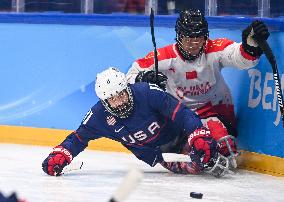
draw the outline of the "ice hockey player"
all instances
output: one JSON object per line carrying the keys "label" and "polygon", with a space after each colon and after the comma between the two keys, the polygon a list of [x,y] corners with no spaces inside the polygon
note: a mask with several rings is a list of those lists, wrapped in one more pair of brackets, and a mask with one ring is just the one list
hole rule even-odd
{"label": "ice hockey player", "polygon": [[209,35],[208,24],[203,14],[199,10],[194,9],[182,11],[177,19],[175,27],[176,35],[176,43],[158,49],[158,64],[159,72],[157,81],[154,70],[154,54],[151,52],[143,58],[139,59],[133,63],[127,74],[127,78],[130,83],[143,81],[144,82],[155,83],[172,95],[198,114],[202,120],[203,125],[209,129],[213,138],[218,142],[218,149],[220,153],[230,159],[230,168],[237,168],[236,159],[237,151],[236,144],[234,140],[237,134],[236,127],[236,121],[231,93],[221,73],[222,68],[228,66],[243,69],[251,68],[257,64],[262,51],[258,46],[254,39],[255,36],[258,40],[266,40],[270,35],[266,26],[263,22],[257,20],[251,23],[242,33],[242,43],[237,43],[231,40],[225,38],[221,38],[213,40],[209,39]]}
{"label": "ice hockey player", "polygon": [[[220,155],[217,151],[217,143],[211,136],[209,130],[202,126],[200,118],[193,112],[176,99],[169,94],[160,89],[157,85],[141,82],[134,84],[128,84],[124,73],[115,68],[111,67],[97,75],[95,86],[95,90],[97,95],[100,99],[91,109],[86,115],[78,129],[67,136],[67,137],[60,145],[56,146],[42,164],[43,171],[52,176],[59,176],[63,168],[71,162],[73,158],[81,152],[88,146],[88,142],[102,137],[105,137],[119,142],[128,149],[139,159],[152,166],[154,166],[159,163],[172,172],[186,174],[197,174],[204,171],[209,172],[213,175],[220,175],[226,173],[224,167],[228,167],[228,159]],[[162,152],[173,153],[181,153],[191,156],[191,162],[171,162],[167,163],[163,161]]]}
{"label": "ice hockey player", "polygon": [[24,200],[18,198],[16,192],[14,192],[10,195],[8,196],[4,196],[0,191],[0,202],[28,202]]}

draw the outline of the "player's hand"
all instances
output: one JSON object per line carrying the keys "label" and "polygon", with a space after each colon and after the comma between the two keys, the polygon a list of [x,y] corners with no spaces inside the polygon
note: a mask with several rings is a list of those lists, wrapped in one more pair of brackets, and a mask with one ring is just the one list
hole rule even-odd
{"label": "player's hand", "polygon": [[269,30],[268,32],[268,27],[266,26],[264,22],[258,20],[254,20],[256,21],[253,21],[251,25],[254,33],[253,38],[254,38],[258,41],[260,41],[267,40],[270,35]]}
{"label": "player's hand", "polygon": [[162,72],[158,72],[158,79],[156,79],[156,72],[154,71],[146,71],[148,72],[140,71],[135,80],[135,82],[144,82],[157,84],[159,87],[165,91],[166,89],[167,79],[168,79],[166,75],[165,76]]}
{"label": "player's hand", "polygon": [[259,56],[263,53],[261,49],[258,46],[257,41],[260,41],[267,40],[270,34],[267,27],[264,23],[264,22],[258,20],[254,20],[246,29],[243,30],[242,35],[242,43],[244,50],[248,53],[253,56]]}
{"label": "player's hand", "polygon": [[192,161],[194,162],[200,167],[205,165],[216,159],[218,155],[217,146],[217,142],[211,137],[210,132],[207,128],[201,128],[196,130],[191,134],[190,135],[188,140],[191,147],[190,156]]}
{"label": "player's hand", "polygon": [[45,160],[43,161],[42,166],[43,171],[49,175],[54,176],[60,176],[64,167],[69,164],[72,160],[72,155],[70,151],[61,146],[58,146],[53,149],[53,150]]}

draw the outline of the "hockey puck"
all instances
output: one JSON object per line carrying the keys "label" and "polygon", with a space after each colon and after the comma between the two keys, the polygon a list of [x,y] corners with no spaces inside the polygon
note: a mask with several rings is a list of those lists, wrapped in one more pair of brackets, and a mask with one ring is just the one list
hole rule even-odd
{"label": "hockey puck", "polygon": [[198,199],[202,199],[203,195],[202,193],[194,192],[190,192],[190,197]]}

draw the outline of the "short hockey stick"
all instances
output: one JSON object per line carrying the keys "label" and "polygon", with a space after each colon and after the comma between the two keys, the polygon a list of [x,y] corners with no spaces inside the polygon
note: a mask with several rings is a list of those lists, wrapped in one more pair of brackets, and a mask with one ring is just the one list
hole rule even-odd
{"label": "short hockey stick", "polygon": [[[189,155],[182,154],[170,153],[162,153],[162,156],[165,162],[191,162],[191,159]],[[229,167],[222,166],[222,170],[224,170],[225,171],[220,174],[216,174],[215,171],[222,171],[218,168],[216,168],[222,164],[216,163],[213,167],[208,170],[204,171],[207,173],[212,175],[216,177],[220,177],[227,173],[230,174],[235,174],[233,171],[229,170]],[[228,163],[229,159],[219,154],[219,155],[216,161],[218,162],[222,162],[218,160],[225,160],[227,161],[226,165],[228,166]]]}
{"label": "short hockey stick", "polygon": [[265,55],[271,65],[273,73],[273,79],[274,77],[276,91],[277,93],[278,103],[280,110],[282,118],[283,124],[283,128],[284,126],[284,114],[283,101],[283,97],[281,85],[281,82],[278,71],[277,64],[275,57],[271,48],[267,42],[266,40],[259,41],[256,39],[255,39],[257,42],[260,48],[261,48]]}
{"label": "short hockey stick", "polygon": [[190,156],[188,155],[173,153],[162,153],[162,156],[165,162],[191,162]]}
{"label": "short hockey stick", "polygon": [[[83,162],[81,161],[77,161],[79,162],[73,162],[65,167],[63,169],[60,173],[60,171],[59,167],[56,168],[55,166],[54,171],[55,171],[54,174],[56,176],[60,176],[65,174],[76,170],[80,170],[82,168],[83,164]],[[59,170],[57,174],[56,170]]]}

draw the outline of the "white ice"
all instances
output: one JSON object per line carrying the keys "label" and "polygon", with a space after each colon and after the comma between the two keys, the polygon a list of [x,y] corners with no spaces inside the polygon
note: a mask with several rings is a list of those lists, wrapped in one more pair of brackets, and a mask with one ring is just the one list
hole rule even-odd
{"label": "white ice", "polygon": [[46,147],[6,144],[0,144],[0,190],[6,195],[10,195],[12,191],[16,191],[19,197],[25,199],[29,202],[107,202],[115,191],[131,167],[136,167],[144,172],[144,177],[141,183],[129,196],[126,201],[131,202],[177,202],[201,200],[190,198],[190,192],[199,192],[203,193],[203,197],[202,201],[215,202],[227,201],[232,202],[244,201],[257,202],[284,201],[284,178],[271,176],[242,170],[239,170],[235,175],[231,175],[220,179],[210,176],[177,175],[169,172],[159,166],[153,168],[135,158],[133,155],[123,153],[103,152],[86,150],[77,156],[73,161],[83,161],[84,163],[82,170],[70,172],[60,177],[55,177],[47,176],[41,169],[41,163],[51,150],[51,147]]}

